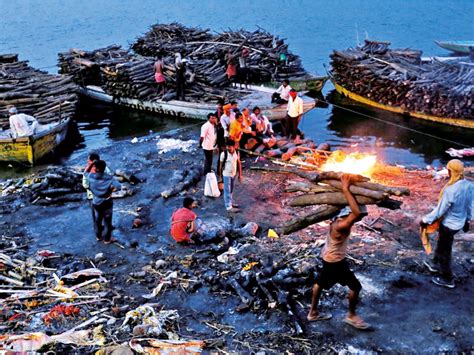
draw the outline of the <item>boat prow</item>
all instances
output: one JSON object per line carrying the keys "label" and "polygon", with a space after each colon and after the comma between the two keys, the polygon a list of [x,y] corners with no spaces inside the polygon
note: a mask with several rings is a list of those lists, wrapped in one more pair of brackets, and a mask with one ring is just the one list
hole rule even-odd
{"label": "boat prow", "polygon": [[444,49],[446,49],[456,53],[469,54],[471,50],[474,50],[474,41],[434,41],[438,46]]}
{"label": "boat prow", "polygon": [[70,119],[68,118],[58,122],[45,125],[42,126],[43,130],[33,136],[14,138],[9,137],[9,131],[4,131],[0,136],[0,161],[11,162],[17,162],[25,164],[34,165],[42,158],[53,150],[63,142],[67,134]]}

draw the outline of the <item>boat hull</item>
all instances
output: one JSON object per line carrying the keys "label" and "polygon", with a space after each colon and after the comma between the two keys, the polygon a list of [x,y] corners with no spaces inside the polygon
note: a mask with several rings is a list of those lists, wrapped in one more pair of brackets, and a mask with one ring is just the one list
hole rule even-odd
{"label": "boat hull", "polygon": [[[80,88],[80,93],[90,98],[106,102],[136,110],[168,116],[176,118],[183,118],[203,120],[207,120],[208,113],[215,112],[215,106],[210,104],[187,102],[173,100],[165,102],[163,101],[144,101],[130,98],[114,97],[105,93],[99,88],[88,88]],[[269,119],[274,121],[283,119],[286,115],[286,104],[269,107],[261,106],[261,110]],[[304,101],[303,108],[304,114],[315,107],[315,101],[311,99]],[[272,89],[255,87],[256,90],[272,92]]]}
{"label": "boat hull", "polygon": [[70,119],[66,119],[49,130],[40,133],[34,136],[27,137],[23,137],[15,139],[10,138],[6,139],[0,139],[0,161],[13,162],[17,162],[31,165],[35,165],[39,160],[52,151],[63,142],[67,134]]}
{"label": "boat hull", "polygon": [[436,44],[442,48],[445,49],[458,53],[469,54],[471,48],[474,48],[474,41],[466,42],[451,42],[439,41],[435,41]]}
{"label": "boat hull", "polygon": [[474,129],[474,120],[456,118],[440,117],[419,112],[409,112],[400,107],[386,105],[378,103],[367,98],[354,93],[346,89],[337,83],[333,79],[332,81],[337,92],[355,101],[371,106],[381,109],[401,114],[406,115],[425,120],[448,125],[472,129]]}
{"label": "boat hull", "polygon": [[[325,84],[329,77],[314,77],[316,78],[304,79],[289,79],[291,87],[298,91],[307,91],[312,93],[321,92]],[[269,86],[277,88],[281,85],[281,82],[271,82],[267,85]]]}

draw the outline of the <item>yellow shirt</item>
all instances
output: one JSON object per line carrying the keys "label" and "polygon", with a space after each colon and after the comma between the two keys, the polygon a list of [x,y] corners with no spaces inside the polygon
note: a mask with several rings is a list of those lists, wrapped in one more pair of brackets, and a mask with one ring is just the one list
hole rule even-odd
{"label": "yellow shirt", "polygon": [[236,142],[240,141],[242,135],[243,129],[243,127],[241,123],[236,120],[235,120],[230,124],[229,135],[230,139],[231,139]]}

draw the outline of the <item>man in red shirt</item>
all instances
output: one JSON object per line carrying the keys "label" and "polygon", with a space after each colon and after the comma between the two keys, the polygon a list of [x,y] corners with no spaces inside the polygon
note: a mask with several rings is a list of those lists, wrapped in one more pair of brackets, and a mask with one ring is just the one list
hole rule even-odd
{"label": "man in red shirt", "polygon": [[193,198],[187,197],[183,199],[183,207],[175,211],[172,216],[171,220],[171,224],[170,233],[174,240],[179,243],[195,243],[191,238],[193,234],[196,230],[195,222],[197,215],[191,210],[197,207],[196,201]]}

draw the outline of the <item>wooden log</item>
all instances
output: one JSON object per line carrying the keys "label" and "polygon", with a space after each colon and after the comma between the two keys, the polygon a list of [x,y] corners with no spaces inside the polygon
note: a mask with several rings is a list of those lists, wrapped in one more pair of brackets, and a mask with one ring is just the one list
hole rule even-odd
{"label": "wooden log", "polygon": [[287,235],[303,229],[311,225],[331,218],[339,213],[341,208],[336,206],[326,205],[321,205],[316,207],[316,209],[302,216],[293,219],[285,223],[282,227],[277,229],[277,233],[278,232],[283,235]]}
{"label": "wooden log", "polygon": [[308,192],[315,193],[334,192],[338,192],[339,190],[330,186],[326,186],[311,184],[300,182],[292,182],[290,185],[285,188],[286,193],[287,192]]}
{"label": "wooden log", "polygon": [[[358,195],[364,196],[372,198],[376,200],[382,200],[388,197],[389,194],[385,192],[368,189],[361,187],[357,185],[352,185],[348,188],[353,194]],[[335,187],[340,190],[342,190],[342,185],[341,181],[335,180],[322,180],[321,183],[329,185]]]}
{"label": "wooden log", "polygon": [[294,146],[294,147],[289,148],[286,152],[281,155],[283,161],[287,161],[290,160],[293,155],[298,152],[298,147]]}
{"label": "wooden log", "polygon": [[[321,205],[325,204],[343,206],[348,204],[346,198],[342,192],[326,192],[328,193],[310,194],[306,194],[298,196],[292,199],[289,203],[289,205],[294,207],[296,206],[300,207],[304,206],[317,205]],[[364,196],[356,195],[355,198],[358,203],[361,205],[378,204],[380,201]]]}

